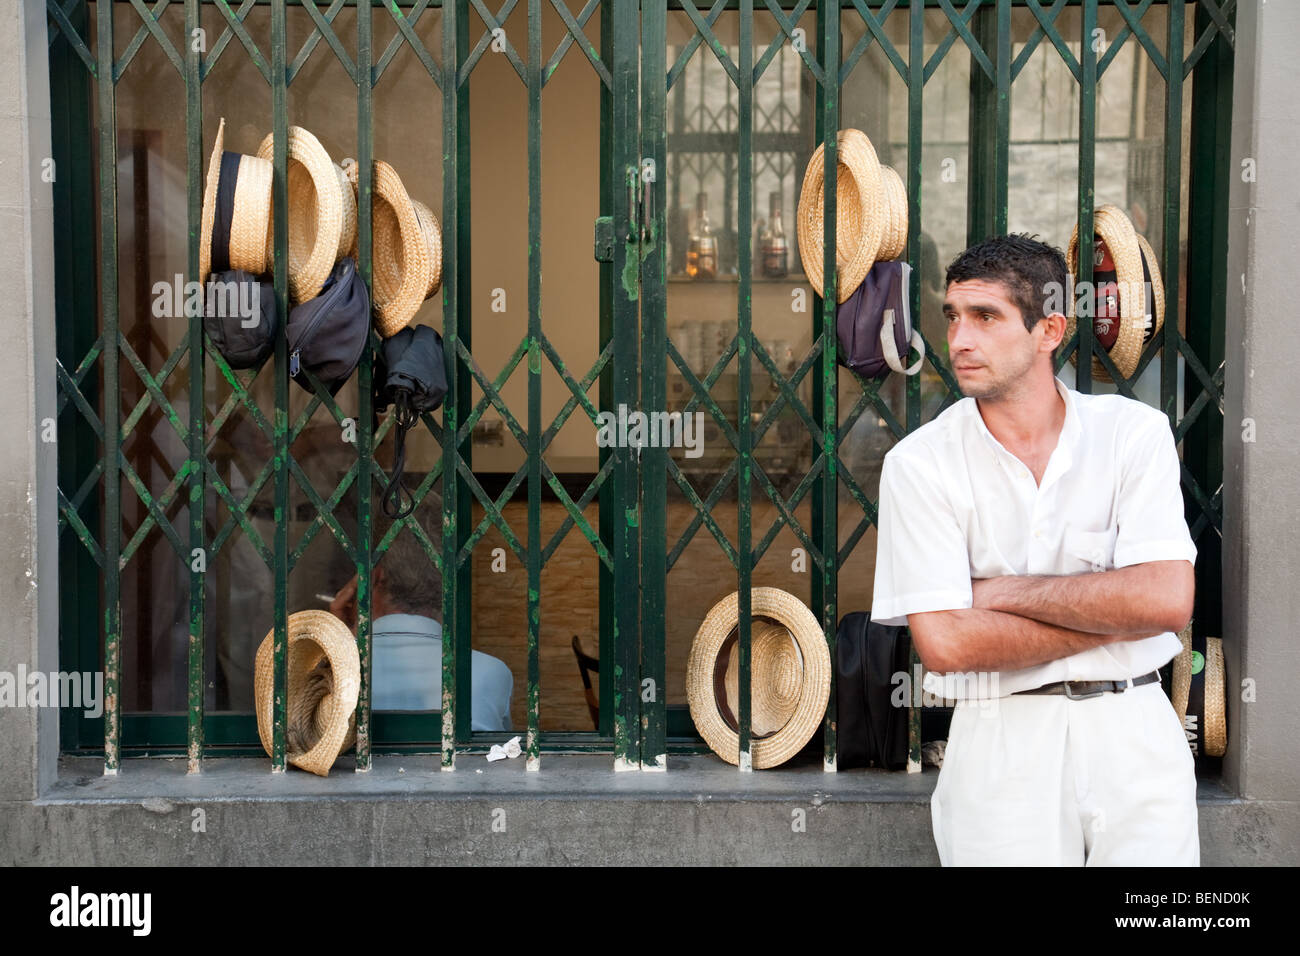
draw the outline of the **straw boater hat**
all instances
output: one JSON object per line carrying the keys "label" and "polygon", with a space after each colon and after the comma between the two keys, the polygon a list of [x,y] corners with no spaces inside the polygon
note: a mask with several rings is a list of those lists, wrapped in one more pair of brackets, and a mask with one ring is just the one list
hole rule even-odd
{"label": "straw boater hat", "polygon": [[880,249],[877,255],[877,260],[882,261],[894,260],[903,254],[906,246],[908,229],[908,205],[905,187],[899,175],[891,166],[881,166],[882,184],[885,194],[888,213],[888,225],[883,234]]}
{"label": "straw boater hat", "polygon": [[1201,732],[1205,756],[1220,757],[1224,755],[1227,741],[1226,720],[1225,674],[1221,638],[1206,637],[1204,659],[1198,663],[1193,649],[1192,626],[1190,622],[1178,635],[1183,647],[1182,652],[1174,659],[1170,698],[1181,724],[1185,726],[1192,680],[1198,664],[1204,668],[1203,691],[1203,708]]}
{"label": "straw boater hat", "polygon": [[[409,324],[423,303],[439,289],[442,270],[442,247],[439,221],[428,206],[409,195],[395,169],[384,161],[375,161],[373,166],[372,245],[372,283],[375,323],[381,337],[389,338]],[[345,160],[344,168],[354,190],[359,190],[358,167],[354,160]]]}
{"label": "straw boater hat", "polygon": [[[866,134],[856,128],[839,131],[836,194],[836,222],[837,303],[845,302],[864,279],[880,252],[885,233],[894,213],[888,211],[890,201],[882,181],[882,171],[875,150]],[[804,175],[797,210],[797,236],[800,254],[808,280],[819,294],[823,291],[824,225],[824,143],[814,152]]]}
{"label": "straw boater hat", "polygon": [[[787,591],[761,586],[751,591],[751,701],[752,765],[755,770],[777,766],[796,754],[815,734],[824,717],[830,691],[831,660],[821,626],[806,605]],[[738,761],[738,669],[737,664],[738,592],[734,592],[713,607],[694,638],[687,666],[687,697],[692,718],[701,736],[721,758],[735,765]]]}
{"label": "straw boater hat", "polygon": [[[295,305],[315,298],[330,275],[337,260],[347,254],[355,242],[356,224],[356,202],[343,170],[335,164],[317,138],[302,127],[292,126],[288,128],[288,281],[290,298]],[[259,147],[258,156],[267,161],[273,157],[273,134],[269,134]],[[268,248],[273,248],[274,234],[272,229],[266,238]]]}
{"label": "straw boater hat", "polygon": [[[309,610],[291,614],[288,619],[286,756],[289,763],[324,777],[339,755],[355,742],[355,713],[360,687],[360,663],[354,636],[343,622],[327,611]],[[266,635],[257,652],[254,679],[255,702],[259,734],[263,747],[270,756],[273,747],[274,653],[274,629]]]}
{"label": "straw boater hat", "polygon": [[[1165,308],[1164,290],[1155,254],[1146,239],[1136,233],[1128,217],[1116,206],[1108,204],[1098,208],[1094,215],[1094,231],[1105,247],[1114,263],[1119,302],[1118,327],[1108,353],[1121,375],[1127,379],[1136,371],[1144,345],[1163,327]],[[1067,265],[1072,275],[1076,273],[1078,265],[1078,223],[1072,232],[1067,255]],[[1066,341],[1073,335],[1076,327],[1075,306],[1072,296],[1068,296]],[[1092,369],[1093,378],[1109,383],[1112,378],[1094,354]],[[1145,280],[1149,273],[1154,302],[1146,302]],[[1077,365],[1077,352],[1070,359]],[[1148,317],[1153,318],[1150,327],[1146,325]]]}
{"label": "straw boater hat", "polygon": [[[270,234],[273,168],[271,163],[258,157],[224,151],[224,118],[221,118],[207,172],[201,217],[199,281],[204,284],[213,269],[213,234],[229,236],[224,249],[216,249],[218,272],[236,269],[259,275],[267,271],[270,260],[266,237]],[[219,203],[219,194],[233,188],[233,201]],[[219,215],[222,220],[220,229],[217,222]]]}

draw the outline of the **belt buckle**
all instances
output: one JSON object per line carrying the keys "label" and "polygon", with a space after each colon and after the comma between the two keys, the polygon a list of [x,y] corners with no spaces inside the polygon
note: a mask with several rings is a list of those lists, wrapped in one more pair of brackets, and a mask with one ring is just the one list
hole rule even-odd
{"label": "belt buckle", "polygon": [[1071,700],[1083,700],[1101,696],[1107,691],[1099,690],[1094,692],[1082,694],[1077,694],[1071,690],[1071,683],[1085,683],[1083,682],[1062,681],[1064,695]]}

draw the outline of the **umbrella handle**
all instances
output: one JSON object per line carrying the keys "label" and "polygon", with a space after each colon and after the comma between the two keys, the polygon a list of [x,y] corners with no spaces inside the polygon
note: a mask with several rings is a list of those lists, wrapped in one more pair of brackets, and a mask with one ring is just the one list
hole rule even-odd
{"label": "umbrella handle", "polygon": [[[405,446],[406,434],[420,417],[410,404],[410,392],[406,389],[397,389],[394,394],[395,436],[395,451],[392,475],[382,494],[381,505],[384,514],[391,519],[404,518],[415,509],[415,499],[406,490],[402,483],[405,459]],[[409,500],[409,504],[404,504],[404,499]]]}

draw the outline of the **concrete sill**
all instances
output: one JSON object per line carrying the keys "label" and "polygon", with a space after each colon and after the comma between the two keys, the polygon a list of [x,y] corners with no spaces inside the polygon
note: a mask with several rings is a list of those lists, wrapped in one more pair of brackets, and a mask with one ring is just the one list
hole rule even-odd
{"label": "concrete sill", "polygon": [[906,802],[927,805],[939,772],[929,767],[921,775],[870,769],[825,773],[819,759],[746,774],[710,755],[669,756],[667,772],[615,771],[611,756],[543,754],[539,772],[526,772],[524,758],[489,762],[481,755],[458,755],[455,771],[442,772],[436,756],[378,756],[367,773],[357,773],[352,755],[341,757],[326,779],[292,767],[282,774],[272,774],[267,758],[216,758],[205,761],[201,774],[186,774],[184,757],[125,760],[117,777],[104,776],[99,758],[62,758],[56,783],[36,802],[43,804],[90,803],[138,803],[152,798],[177,802],[281,800],[466,799],[490,798],[612,800],[748,800],[767,801]]}
{"label": "concrete sill", "polygon": [[[0,864],[121,865],[504,865],[535,864],[644,865],[936,865],[929,801],[939,773],[931,768],[918,775],[867,769],[825,774],[817,757],[745,775],[711,755],[670,756],[668,772],[615,772],[609,755],[543,755],[541,771],[528,773],[521,758],[490,763],[481,755],[461,756],[453,773],[441,772],[434,756],[377,757],[370,773],[356,774],[350,757],[342,758],[327,779],[295,769],[272,775],[266,758],[213,758],[199,775],[186,775],[183,757],[127,760],[118,776],[105,777],[98,759],[63,758],[57,780],[37,801],[0,804]],[[1296,863],[1297,805],[1238,801],[1215,780],[1200,783],[1202,861],[1209,866]]]}
{"label": "concrete sill", "polygon": [[[928,805],[940,771],[929,767],[919,774],[868,768],[825,773],[819,759],[795,760],[781,767],[744,774],[712,755],[669,756],[667,772],[615,771],[610,756],[543,754],[541,771],[527,773],[523,758],[489,762],[481,755],[459,755],[454,772],[442,772],[436,756],[377,756],[368,773],[357,773],[352,755],[341,756],[327,779],[290,767],[284,774],[272,774],[266,758],[215,758],[205,761],[201,774],[186,774],[184,757],[128,759],[117,776],[104,776],[99,758],[61,758],[57,782],[36,801],[42,804],[85,803],[137,803],[150,799],[180,802],[221,801],[355,799],[471,799],[495,797],[546,799],[690,801],[729,800],[882,803],[899,802]],[[1198,804],[1230,802],[1236,799],[1217,778],[1198,781]]]}

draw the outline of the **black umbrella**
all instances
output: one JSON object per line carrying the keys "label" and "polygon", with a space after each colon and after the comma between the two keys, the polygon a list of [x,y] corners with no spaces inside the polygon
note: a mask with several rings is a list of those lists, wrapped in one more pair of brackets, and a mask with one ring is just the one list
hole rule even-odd
{"label": "black umbrella", "polygon": [[414,509],[415,502],[402,485],[406,434],[423,413],[435,410],[443,403],[447,390],[446,361],[440,334],[428,326],[407,326],[383,342],[381,364],[376,380],[375,412],[380,412],[393,405],[396,427],[395,440],[396,444],[392,475],[384,490],[381,502],[384,513],[392,519],[404,517]]}

